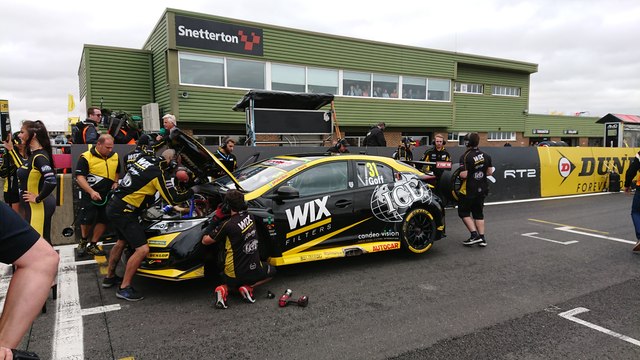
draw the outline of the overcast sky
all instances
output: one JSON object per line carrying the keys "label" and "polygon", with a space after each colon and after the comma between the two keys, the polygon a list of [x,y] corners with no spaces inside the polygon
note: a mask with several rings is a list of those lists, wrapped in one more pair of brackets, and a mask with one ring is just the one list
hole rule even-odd
{"label": "overcast sky", "polygon": [[171,1],[158,0],[152,1],[33,1],[25,0],[3,3],[0,14],[0,99],[9,99],[11,119],[15,130],[23,119],[42,119],[50,130],[63,130],[68,115],[85,117],[77,110],[67,115],[67,95],[72,93],[79,104],[78,68],[84,43],[140,49],[167,7],[337,35],[529,62],[539,64],[539,71],[531,76],[530,113],[548,114],[552,112],[571,114],[583,111],[592,116],[601,116],[610,113],[640,114],[640,0],[591,1],[547,0],[524,1],[510,0],[370,1],[328,0],[317,2],[295,0]]}

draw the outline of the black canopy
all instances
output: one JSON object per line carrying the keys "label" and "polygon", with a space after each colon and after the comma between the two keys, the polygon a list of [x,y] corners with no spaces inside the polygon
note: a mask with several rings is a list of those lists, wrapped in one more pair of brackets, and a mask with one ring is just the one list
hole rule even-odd
{"label": "black canopy", "polygon": [[259,90],[249,90],[244,96],[233,108],[234,111],[243,111],[250,106],[250,100],[253,99],[255,108],[287,109],[302,110],[317,110],[333,101],[334,95],[326,93],[315,94],[309,93],[298,93],[282,92]]}

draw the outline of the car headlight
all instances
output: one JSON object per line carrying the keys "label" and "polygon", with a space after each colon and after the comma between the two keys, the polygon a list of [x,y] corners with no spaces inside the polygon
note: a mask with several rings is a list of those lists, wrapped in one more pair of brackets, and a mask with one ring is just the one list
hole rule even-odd
{"label": "car headlight", "polygon": [[161,234],[165,234],[177,232],[185,231],[196,226],[201,224],[206,221],[206,218],[201,218],[197,219],[175,220],[166,220],[160,221],[151,226],[148,230],[153,230],[157,231]]}

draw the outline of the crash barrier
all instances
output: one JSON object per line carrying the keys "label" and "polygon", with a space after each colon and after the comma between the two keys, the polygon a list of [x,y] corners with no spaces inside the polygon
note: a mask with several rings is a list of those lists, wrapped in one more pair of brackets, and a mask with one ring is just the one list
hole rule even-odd
{"label": "crash barrier", "polygon": [[[617,189],[610,182],[610,170],[616,170],[620,177],[616,184],[621,187],[626,172],[639,148],[526,147],[509,147],[505,148],[483,148],[491,157],[496,170],[494,174],[496,182],[490,185],[490,193],[486,201],[502,201],[598,192]],[[66,200],[54,213],[52,235],[54,244],[73,243],[75,238],[65,238],[61,236],[62,229],[74,223],[74,202],[67,200],[78,197],[73,190],[74,182],[70,173],[63,176],[63,193]],[[326,148],[314,147],[250,147],[236,146],[234,150],[239,165],[253,162],[277,155],[297,153],[323,153]],[[397,149],[392,147],[378,148],[349,147],[351,153],[366,153],[372,155],[390,156]],[[446,171],[442,181],[453,182],[452,176],[457,168],[458,161],[465,149],[461,147],[448,147],[454,163],[451,171]],[[89,148],[85,145],[72,145],[71,164],[74,170],[80,154]],[[129,145],[115,145],[114,149],[123,159],[134,147]],[[423,146],[413,149],[414,158],[419,160],[428,147]],[[215,152],[216,147],[208,146],[209,151]]]}

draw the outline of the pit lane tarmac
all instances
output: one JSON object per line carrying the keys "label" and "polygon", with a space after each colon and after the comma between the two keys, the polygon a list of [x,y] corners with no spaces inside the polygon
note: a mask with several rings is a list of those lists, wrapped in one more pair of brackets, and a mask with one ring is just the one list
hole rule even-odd
{"label": "pit lane tarmac", "polygon": [[[204,279],[178,283],[135,277],[134,286],[145,294],[145,299],[134,304],[115,298],[115,288],[104,289],[100,286],[105,268],[98,263],[73,258],[73,247],[61,247],[59,300],[48,299],[47,312],[39,317],[21,346],[37,353],[44,359],[160,359],[173,358],[214,359],[277,358],[342,359],[427,358],[482,359],[595,358],[640,359],[640,347],[630,340],[640,340],[640,303],[636,294],[640,281],[640,256],[631,252],[635,237],[629,214],[632,197],[620,193],[522,203],[506,203],[485,207],[488,247],[463,247],[461,243],[468,235],[454,209],[447,210],[447,238],[436,243],[426,255],[412,256],[396,251],[279,268],[279,276],[256,292],[256,304],[244,304],[237,295],[231,295],[229,310],[217,310],[211,307],[213,285]],[[309,295],[310,306],[278,308],[277,297],[288,287],[294,291],[293,297]],[[266,299],[267,288],[277,295],[275,299]]]}

